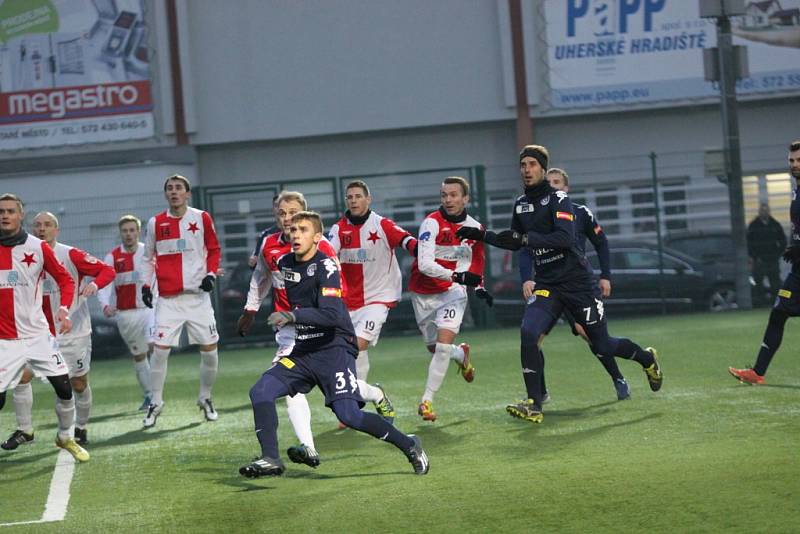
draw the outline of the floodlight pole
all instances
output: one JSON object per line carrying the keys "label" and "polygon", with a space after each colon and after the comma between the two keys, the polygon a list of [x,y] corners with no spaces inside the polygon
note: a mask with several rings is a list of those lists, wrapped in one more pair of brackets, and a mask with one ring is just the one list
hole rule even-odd
{"label": "floodlight pole", "polygon": [[720,4],[720,11],[715,15],[717,32],[717,48],[719,72],[719,82],[721,101],[721,113],[723,132],[725,170],[729,192],[729,203],[733,244],[736,292],[738,309],[752,309],[751,292],[747,270],[748,260],[742,178],[742,172],[736,89],[737,70],[734,58],[734,48],[732,42],[731,22],[726,7],[727,2],[723,0]]}

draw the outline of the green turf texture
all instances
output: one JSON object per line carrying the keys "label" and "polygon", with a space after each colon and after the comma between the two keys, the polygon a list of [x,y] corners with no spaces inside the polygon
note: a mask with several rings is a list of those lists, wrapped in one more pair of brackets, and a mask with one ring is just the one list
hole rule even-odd
{"label": "green turf texture", "polygon": [[[440,418],[434,423],[424,422],[415,414],[430,361],[418,336],[385,338],[371,352],[370,380],[383,382],[398,411],[397,427],[420,435],[432,465],[428,476],[415,476],[403,455],[392,446],[351,430],[339,431],[317,390],[309,396],[316,442],[323,464],[315,470],[288,462],[284,477],[250,480],[239,477],[238,468],[258,453],[247,392],[271,359],[273,349],[221,350],[219,378],[213,394],[221,416],[216,423],[203,423],[195,405],[199,360],[195,352],[170,357],[165,410],[154,430],[141,430],[140,395],[129,360],[95,362],[91,377],[95,404],[89,428],[91,462],[77,465],[65,522],[2,528],[1,532],[669,532],[796,532],[800,525],[800,375],[798,322],[789,320],[781,350],[774,359],[764,387],[741,385],[728,375],[726,367],[752,365],[769,311],[611,320],[610,332],[658,348],[665,377],[663,390],[652,394],[637,363],[618,360],[632,388],[632,400],[617,402],[612,383],[583,343],[562,325],[546,341],[547,378],[553,401],[545,406],[545,420],[540,426],[509,417],[503,407],[523,394],[516,329],[463,332],[457,340],[470,343],[477,372],[474,384],[465,383],[452,365],[433,405]],[[40,519],[55,461],[53,396],[48,384],[34,384],[36,442],[11,453],[0,450],[0,523]],[[283,405],[279,404],[281,451],[296,442]],[[10,395],[0,423],[4,439],[15,427]]]}

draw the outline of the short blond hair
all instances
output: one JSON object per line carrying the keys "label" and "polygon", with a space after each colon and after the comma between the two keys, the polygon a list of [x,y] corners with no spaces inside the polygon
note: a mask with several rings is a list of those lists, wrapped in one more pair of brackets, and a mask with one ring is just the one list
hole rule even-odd
{"label": "short blond hair", "polygon": [[121,229],[122,226],[127,223],[131,222],[136,223],[137,229],[141,230],[141,221],[138,217],[128,214],[121,217],[118,222],[118,227]]}
{"label": "short blond hair", "polygon": [[16,195],[11,193],[5,193],[0,196],[0,201],[12,201],[16,202],[21,214],[24,213],[24,204],[20,198]]}
{"label": "short blond hair", "polygon": [[307,202],[303,194],[299,192],[295,191],[282,191],[278,197],[275,205],[278,206],[285,201],[294,201],[299,203],[302,207],[303,211],[305,211],[308,209]]}

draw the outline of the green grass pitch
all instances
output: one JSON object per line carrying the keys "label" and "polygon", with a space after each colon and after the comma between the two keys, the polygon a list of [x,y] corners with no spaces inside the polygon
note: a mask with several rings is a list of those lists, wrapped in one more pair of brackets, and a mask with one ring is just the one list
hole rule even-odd
{"label": "green grass pitch", "polygon": [[[336,431],[336,423],[317,390],[310,395],[314,433],[323,464],[315,470],[288,462],[284,477],[249,481],[238,476],[238,467],[258,453],[247,392],[271,359],[273,349],[221,350],[219,378],[214,393],[221,419],[205,424],[195,406],[199,359],[195,351],[171,356],[165,393],[166,407],[155,429],[141,430],[140,396],[130,361],[95,361],[91,374],[94,408],[89,428],[91,462],[76,466],[66,519],[56,523],[1,528],[0,532],[718,532],[796,532],[800,525],[800,339],[796,319],[788,321],[782,348],[775,357],[764,387],[742,386],[727,374],[727,367],[752,365],[767,318],[766,309],[749,312],[611,320],[610,333],[658,348],[666,379],[662,391],[651,393],[638,364],[619,361],[632,389],[631,401],[617,402],[611,381],[581,341],[559,326],[546,341],[547,378],[552,397],[540,426],[508,417],[503,407],[523,394],[516,329],[463,332],[458,339],[470,343],[477,371],[475,382],[467,385],[452,366],[434,404],[439,420],[426,424],[415,414],[430,361],[418,336],[385,338],[371,352],[370,381],[382,381],[398,409],[397,427],[420,435],[432,463],[429,476],[415,476],[403,455],[393,447],[351,430]],[[0,455],[0,524],[41,518],[55,462],[53,396],[48,384],[34,384],[36,443]],[[296,443],[283,406],[279,404],[281,450]],[[0,421],[3,440],[15,427],[10,395]]]}

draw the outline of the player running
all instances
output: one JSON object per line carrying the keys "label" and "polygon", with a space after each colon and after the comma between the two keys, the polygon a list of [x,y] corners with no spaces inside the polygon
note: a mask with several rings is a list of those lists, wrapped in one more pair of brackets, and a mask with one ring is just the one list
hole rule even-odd
{"label": "player running", "polygon": [[795,187],[792,193],[792,199],[790,207],[791,231],[791,240],[782,258],[793,266],[791,271],[785,279],[779,291],[774,305],[769,317],[767,326],[755,364],[752,368],[739,369],[730,367],[729,372],[741,382],[755,385],[764,383],[764,376],[773,357],[781,345],[785,324],[789,317],[795,317],[800,316],[800,201],[798,191],[800,187],[800,139],[790,144],[788,158],[791,176],[795,178]]}
{"label": "player running", "polygon": [[144,397],[140,410],[147,410],[151,402],[150,364],[147,357],[153,346],[154,314],[152,309],[147,307],[142,300],[141,289],[144,284],[142,273],[142,264],[144,260],[144,244],[140,241],[141,221],[133,215],[124,215],[118,222],[121,244],[110,251],[104,258],[105,263],[113,266],[116,274],[114,282],[98,292],[98,299],[103,307],[103,312],[106,317],[116,317],[118,329],[133,358],[136,375]]}
{"label": "player running", "polygon": [[[75,283],[46,242],[28,234],[23,230],[24,210],[22,201],[15,195],[7,193],[0,196],[0,404],[0,411],[4,406],[8,390],[16,387],[27,366],[48,379],[56,393],[56,412],[58,423],[56,446],[68,451],[77,461],[86,462],[90,457],[87,451],[75,442],[71,433],[75,418],[75,406],[67,366],[51,333],[43,308],[42,296],[43,274],[49,275],[58,287],[60,299],[55,314],[60,334],[67,334],[72,327],[69,311],[75,292]],[[29,434],[19,429],[3,445],[4,450],[12,450],[35,439],[31,426]]]}
{"label": "player running", "polygon": [[[83,446],[88,443],[87,427],[93,402],[89,376],[91,365],[91,319],[87,299],[109,284],[114,278],[113,268],[80,249],[57,242],[60,231],[58,218],[50,212],[41,212],[35,216],[33,223],[36,236],[49,245],[60,264],[66,268],[76,288],[69,310],[72,326],[68,333],[60,334],[57,314],[61,301],[60,288],[52,276],[45,274],[43,284],[43,306],[50,328],[51,334],[55,336],[61,353],[66,362],[72,388],[75,394],[75,409],[76,413],[74,435],[76,443]],[[33,434],[32,418],[33,392],[31,384],[33,373],[27,369],[14,392],[14,404],[19,432]],[[6,448],[14,446],[10,438],[2,446]],[[86,283],[88,277],[94,280]]]}
{"label": "player running", "polygon": [[295,342],[291,351],[264,373],[250,391],[257,438],[261,447],[261,456],[238,470],[242,475],[250,478],[281,475],[285,469],[278,453],[276,399],[283,396],[309,392],[315,386],[319,386],[325,397],[326,404],[346,426],[391,443],[402,451],[412,465],[416,474],[425,475],[429,469],[428,459],[417,436],[404,434],[378,415],[363,412],[360,408],[363,404],[356,379],[354,358],[357,353],[354,330],[343,301],[338,262],[317,250],[322,237],[323,228],[319,215],[312,212],[302,212],[295,215],[290,228],[293,253],[284,255],[278,260],[277,267],[282,274],[289,311],[275,311],[269,317],[269,324],[280,327],[294,324]]}
{"label": "player running", "polygon": [[[575,245],[581,255],[585,255],[586,243],[587,239],[591,242],[597,252],[601,272],[599,280],[595,280],[592,272],[594,284],[593,289],[596,298],[601,299],[609,297],[611,293],[610,252],[605,234],[589,208],[583,205],[572,203],[576,233]],[[597,355],[598,360],[612,379],[618,400],[630,400],[630,389],[613,356]],[[523,297],[527,300],[534,297],[535,284],[532,277],[533,254],[530,248],[524,247],[520,250],[519,266],[522,282]],[[555,190],[569,192],[569,177],[563,169],[551,168],[546,172],[546,179]],[[584,330],[567,310],[562,314],[570,324],[573,334],[580,337],[590,344],[589,339]],[[545,383],[545,371],[541,374],[544,403],[550,398]],[[544,355],[541,347],[544,338],[558,321],[554,321],[548,331],[539,338],[539,347],[544,361]]]}
{"label": "player running", "polygon": [[[387,319],[390,309],[395,307],[400,299],[402,291],[402,276],[395,253],[396,248],[404,248],[411,256],[416,254],[417,241],[411,234],[390,220],[379,215],[370,209],[372,199],[367,184],[359,179],[346,185],[346,201],[348,208],[343,217],[332,226],[328,235],[341,264],[342,277],[347,288],[345,302],[356,333],[359,352],[356,361],[357,377],[366,383],[370,366],[368,348],[377,344],[382,327]],[[378,384],[368,390],[361,392],[363,399],[374,402],[378,413],[393,422],[394,410]]]}
{"label": "player running", "polygon": [[172,346],[177,346],[184,326],[188,329],[189,344],[198,344],[201,358],[200,371],[200,385],[197,404],[207,421],[216,421],[219,417],[212,400],[212,390],[218,371],[218,334],[210,294],[215,284],[221,253],[212,217],[209,213],[189,206],[188,202],[191,196],[191,185],[188,179],[180,175],[172,175],[164,181],[164,194],[169,206],[167,210],[151,218],[148,223],[141,273],[144,281],[142,288],[142,301],[149,308],[153,308],[153,292],[151,287],[155,272],[159,295],[155,311],[155,344],[150,361],[152,400],[142,424],[144,428],[153,427],[164,408],[163,393],[167,370],[167,362]]}
{"label": "player running", "polygon": [[441,205],[438,210],[428,215],[419,228],[418,257],[413,263],[409,289],[413,292],[412,299],[416,320],[428,350],[432,355],[425,388],[417,413],[425,420],[433,422],[438,418],[432,405],[435,394],[442,385],[450,360],[456,361],[463,379],[469,383],[474,380],[475,369],[471,362],[469,344],[463,343],[457,346],[453,344],[459,331],[467,304],[467,294],[465,286],[475,287],[476,296],[491,306],[493,299],[490,293],[483,288],[484,246],[482,242],[469,239],[459,239],[456,234],[460,228],[474,228],[479,234],[484,228],[466,212],[466,207],[469,202],[469,184],[463,177],[446,177],[441,185],[440,191]]}
{"label": "player running", "polygon": [[521,358],[527,398],[507,406],[508,414],[539,424],[543,419],[542,404],[544,395],[541,377],[544,367],[543,358],[538,346],[539,339],[564,310],[569,311],[585,331],[590,341],[593,353],[632,359],[642,365],[651,389],[656,392],[662,386],[663,376],[653,348],[643,349],[629,339],[609,337],[603,303],[594,293],[592,277],[585,258],[575,248],[575,227],[572,205],[566,192],[554,190],[545,178],[549,156],[547,148],[537,145],[527,145],[520,151],[520,172],[525,191],[515,202],[510,230],[497,233],[477,228],[463,228],[458,233],[459,238],[480,240],[497,247],[516,251],[525,246],[531,248],[535,261],[534,293],[524,312],[521,330]]}

